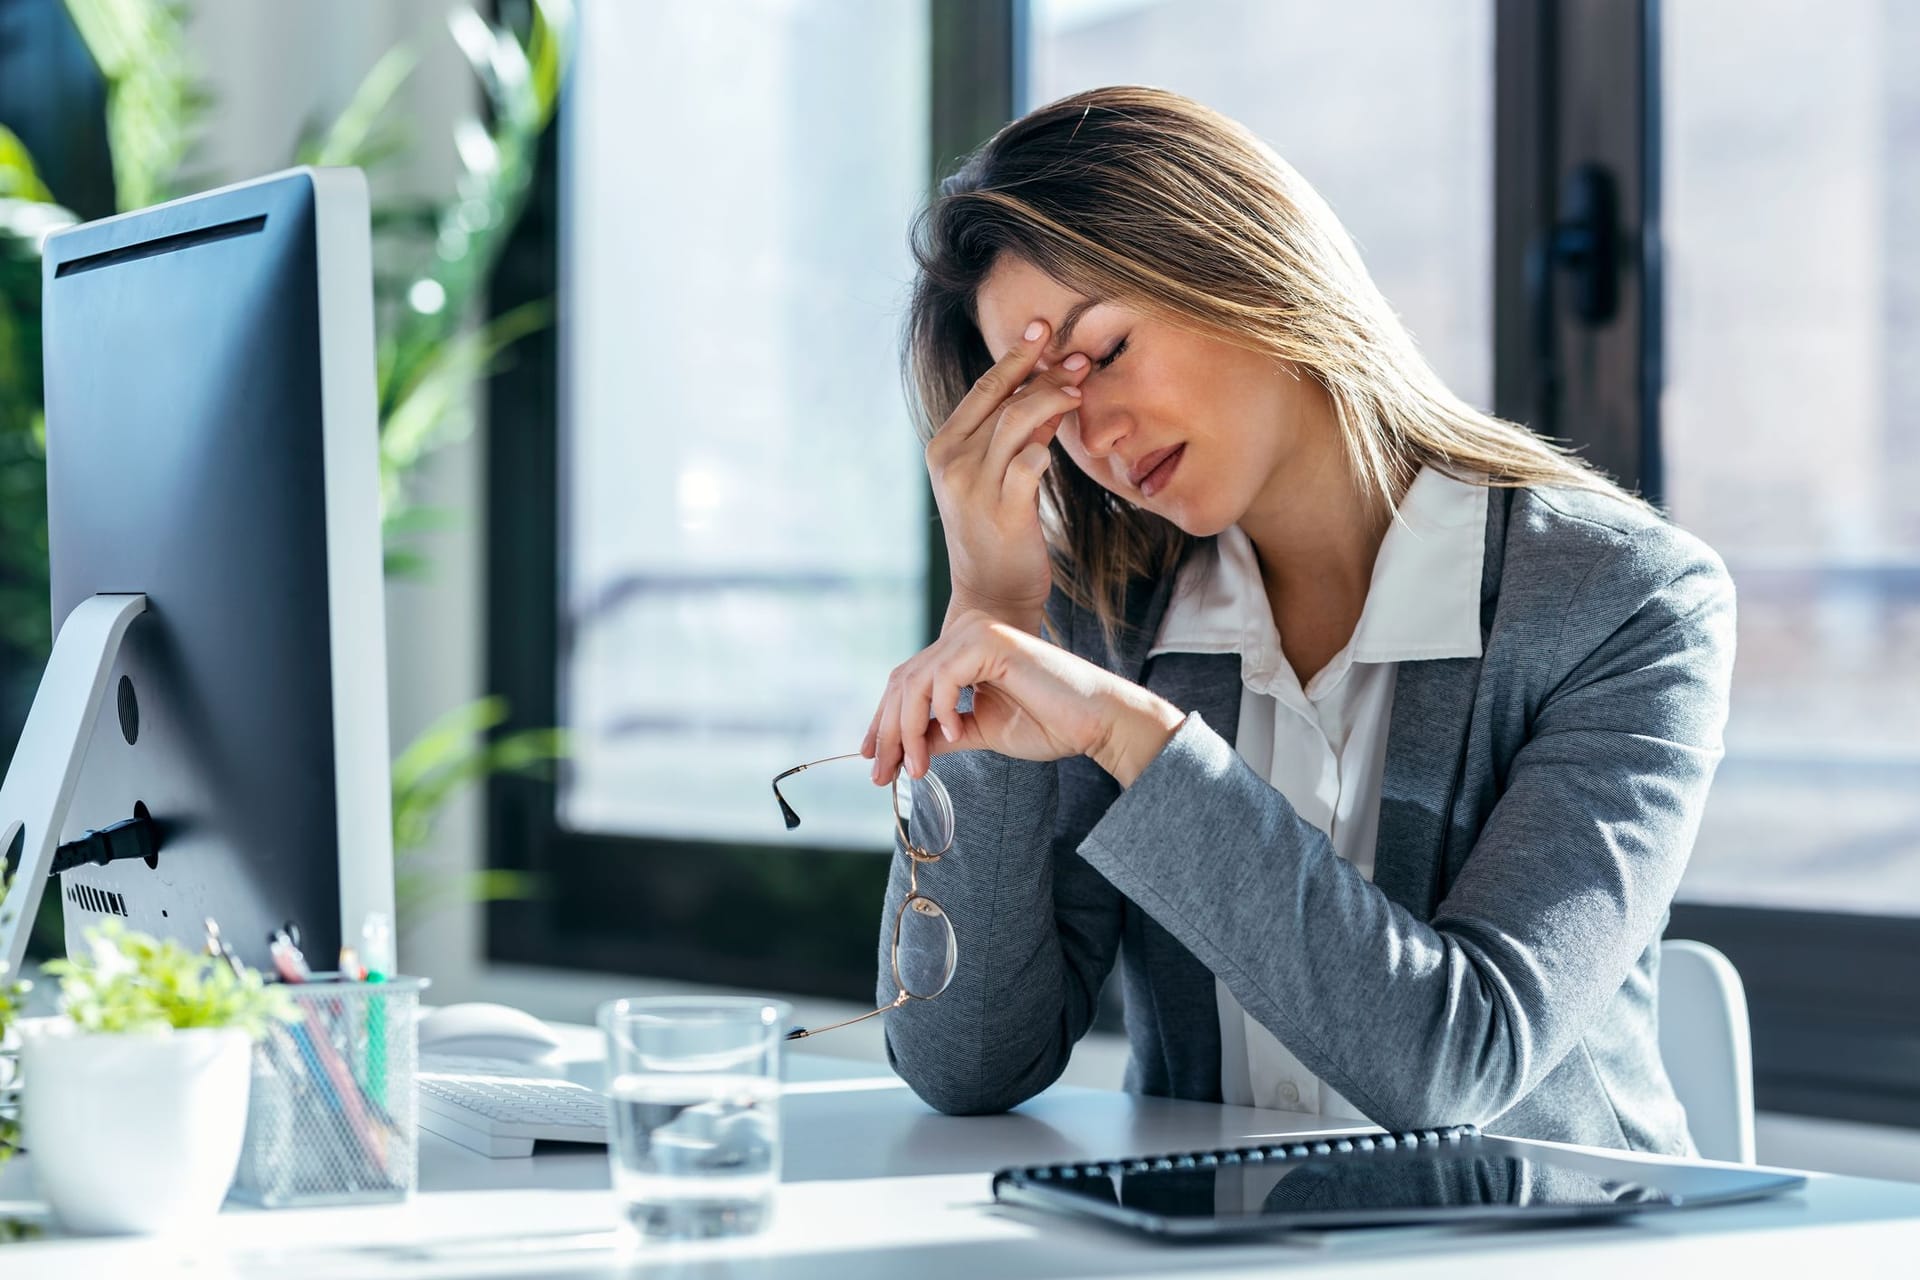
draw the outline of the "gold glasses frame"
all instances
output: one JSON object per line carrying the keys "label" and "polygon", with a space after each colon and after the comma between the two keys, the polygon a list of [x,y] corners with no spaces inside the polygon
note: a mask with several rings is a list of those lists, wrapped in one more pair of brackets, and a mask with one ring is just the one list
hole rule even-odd
{"label": "gold glasses frame", "polygon": [[[890,964],[897,995],[891,1003],[859,1016],[816,1028],[792,1028],[785,1038],[791,1040],[810,1037],[872,1018],[903,1006],[910,999],[932,1000],[945,991],[957,969],[957,941],[950,918],[938,903],[918,890],[918,865],[937,862],[951,849],[955,824],[951,798],[931,770],[917,780],[907,776],[902,768],[893,782],[893,810],[899,842],[909,859],[909,891],[894,914],[891,938]],[[939,988],[925,995],[909,991],[901,975],[900,962],[902,928],[909,910],[944,924],[947,936],[947,964]],[[924,785],[930,798],[947,814],[947,841],[940,849],[932,850],[913,844],[905,820],[913,813],[912,788]],[[781,782],[818,765],[864,757],[859,753],[850,753],[796,765],[774,777],[772,787],[789,831],[798,827],[801,818],[779,790]]]}

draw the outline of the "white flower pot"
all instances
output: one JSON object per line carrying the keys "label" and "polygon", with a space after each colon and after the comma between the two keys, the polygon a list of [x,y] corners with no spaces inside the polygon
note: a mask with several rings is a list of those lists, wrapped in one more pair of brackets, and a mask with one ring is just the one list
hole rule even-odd
{"label": "white flower pot", "polygon": [[62,1019],[29,1033],[22,1049],[22,1134],[31,1171],[63,1228],[81,1234],[117,1234],[174,1231],[203,1225],[217,1213],[234,1176],[244,1137],[250,1081],[251,1040],[238,1029],[199,1029],[129,1034],[82,1034]]}

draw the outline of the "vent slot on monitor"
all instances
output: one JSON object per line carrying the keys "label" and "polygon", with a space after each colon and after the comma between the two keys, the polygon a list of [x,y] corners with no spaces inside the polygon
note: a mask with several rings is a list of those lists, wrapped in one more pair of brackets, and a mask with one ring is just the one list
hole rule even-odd
{"label": "vent slot on monitor", "polygon": [[66,893],[67,899],[83,909],[101,914],[111,914],[125,917],[129,915],[123,895],[117,892],[100,890],[88,885],[75,883],[67,886]]}
{"label": "vent slot on monitor", "polygon": [[62,262],[54,270],[57,278],[149,257],[158,256],[191,247],[254,234],[264,230],[267,220],[265,214],[170,235]]}

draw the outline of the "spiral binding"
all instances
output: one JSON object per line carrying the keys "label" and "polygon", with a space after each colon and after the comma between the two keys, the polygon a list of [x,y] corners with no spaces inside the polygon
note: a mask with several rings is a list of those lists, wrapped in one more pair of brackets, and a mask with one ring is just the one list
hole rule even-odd
{"label": "spiral binding", "polygon": [[1292,1160],[1331,1155],[1395,1150],[1470,1140],[1481,1136],[1476,1125],[1462,1124],[1442,1127],[1335,1137],[1305,1141],[1141,1156],[1126,1159],[1006,1168],[995,1173],[992,1186],[997,1190],[1004,1182],[1036,1183],[1169,1171],[1201,1169]]}

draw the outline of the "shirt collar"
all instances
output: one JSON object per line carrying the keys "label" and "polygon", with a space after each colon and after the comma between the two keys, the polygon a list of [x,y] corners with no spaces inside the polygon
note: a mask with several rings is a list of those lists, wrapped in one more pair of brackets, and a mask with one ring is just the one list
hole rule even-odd
{"label": "shirt collar", "polygon": [[[1488,501],[1487,488],[1423,467],[1403,498],[1378,552],[1363,610],[1348,649],[1348,661],[1379,662],[1481,656],[1480,601]],[[1149,655],[1172,651],[1212,653],[1240,652],[1257,666],[1279,659],[1269,605],[1251,541],[1236,524],[1221,532],[1211,556],[1195,556],[1183,565],[1161,631]]]}
{"label": "shirt collar", "polygon": [[1485,551],[1488,489],[1424,467],[1403,499],[1377,556],[1366,602],[1353,639],[1355,660],[1372,662],[1481,656],[1482,650],[1480,623],[1481,585]]}

